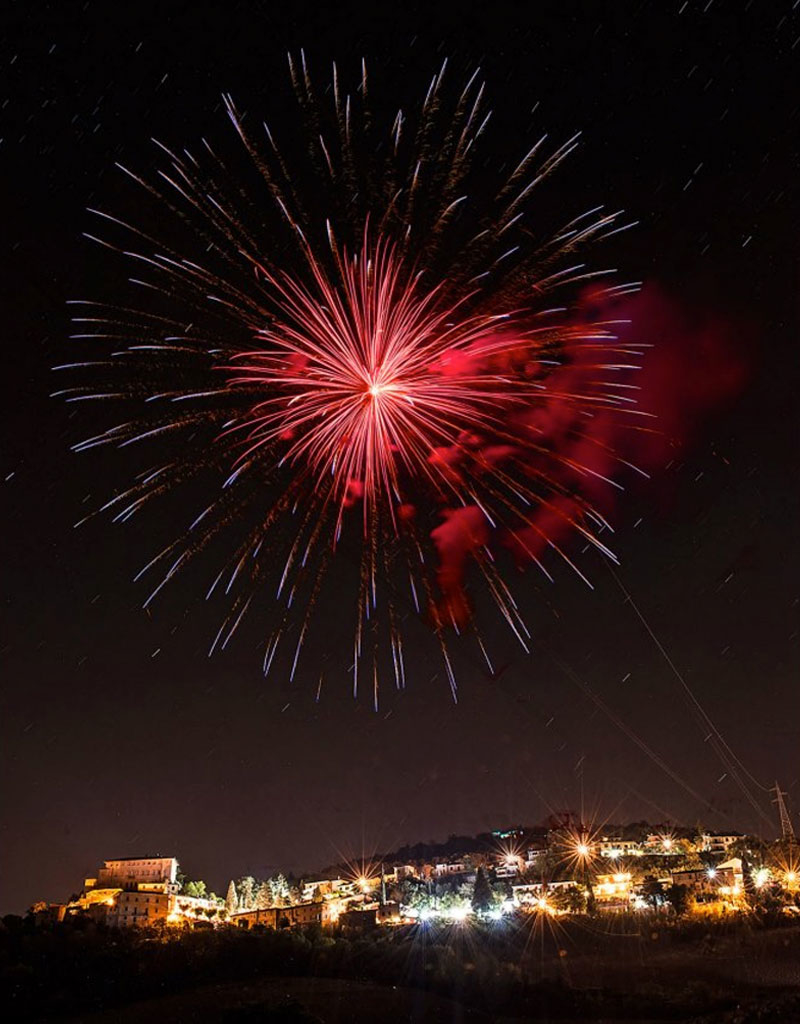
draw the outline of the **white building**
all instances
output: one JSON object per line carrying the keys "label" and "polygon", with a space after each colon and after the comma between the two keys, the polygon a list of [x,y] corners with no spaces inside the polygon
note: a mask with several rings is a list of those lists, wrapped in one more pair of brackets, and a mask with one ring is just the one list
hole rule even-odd
{"label": "white building", "polygon": [[739,833],[731,833],[727,834],[717,833],[703,833],[700,838],[700,849],[715,854],[725,854],[731,846],[744,837]]}
{"label": "white building", "polygon": [[600,856],[612,859],[617,859],[624,856],[639,856],[642,852],[641,846],[637,841],[603,837],[597,844],[597,848]]}
{"label": "white building", "polygon": [[434,872],[436,877],[440,878],[468,873],[468,868],[465,862],[461,861],[438,863],[434,865]]}
{"label": "white building", "polygon": [[153,888],[161,885],[161,891],[169,891],[176,883],[178,863],[176,857],[147,857],[143,858],[125,858],[106,860],[99,871],[96,879],[87,879],[87,888],[102,887],[132,888],[142,885],[147,885]]}

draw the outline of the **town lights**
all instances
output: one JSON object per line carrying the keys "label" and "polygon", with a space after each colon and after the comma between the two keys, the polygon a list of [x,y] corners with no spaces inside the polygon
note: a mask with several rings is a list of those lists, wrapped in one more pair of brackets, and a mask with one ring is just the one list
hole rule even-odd
{"label": "town lights", "polygon": [[672,838],[666,837],[662,840],[662,844],[665,850],[671,850],[673,843]]}
{"label": "town lights", "polygon": [[755,887],[758,889],[762,888],[768,880],[769,876],[769,870],[766,868],[760,868],[754,872],[753,876]]}
{"label": "town lights", "polygon": [[576,851],[580,857],[585,858],[589,856],[590,852],[590,848],[587,844],[583,842],[579,842],[576,847]]}
{"label": "town lights", "polygon": [[708,877],[711,879],[715,878],[717,873],[715,868],[708,868],[707,873]]}

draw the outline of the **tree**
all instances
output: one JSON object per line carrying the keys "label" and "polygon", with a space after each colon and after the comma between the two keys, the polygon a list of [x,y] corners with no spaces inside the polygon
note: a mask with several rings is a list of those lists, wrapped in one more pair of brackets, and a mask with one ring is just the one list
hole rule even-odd
{"label": "tree", "polygon": [[572,913],[583,913],[586,909],[586,893],[577,885],[571,885],[567,887],[558,886],[546,891],[546,902],[556,910]]}
{"label": "tree", "polygon": [[658,909],[664,900],[664,887],[654,875],[647,875],[644,880],[641,887],[642,894],[647,901],[654,909]]}
{"label": "tree", "polygon": [[255,879],[251,876],[244,876],[239,881],[238,889],[239,899],[239,910],[246,911],[254,909],[255,899]]}
{"label": "tree", "polygon": [[184,885],[183,890],[185,895],[196,898],[207,898],[207,892],[206,883],[200,879],[196,881],[187,881]]}
{"label": "tree", "polygon": [[231,916],[238,910],[238,898],[235,884],[233,880],[231,880],[228,887],[225,902],[225,907],[228,915]]}
{"label": "tree", "polygon": [[687,912],[689,905],[689,892],[686,886],[678,884],[673,884],[665,890],[664,896],[674,912],[678,917],[682,916]]}
{"label": "tree", "polygon": [[272,891],[268,881],[263,881],[257,885],[255,893],[255,907],[258,909],[264,909],[273,906],[272,897]]}
{"label": "tree", "polygon": [[402,880],[400,884],[400,902],[403,906],[420,911],[430,909],[431,905],[431,896],[425,883],[418,879],[409,877]]}
{"label": "tree", "polygon": [[284,906],[288,901],[290,893],[290,889],[287,880],[283,874],[280,873],[267,881],[271,890],[272,906]]}
{"label": "tree", "polygon": [[472,897],[472,906],[474,911],[478,914],[482,914],[487,912],[492,908],[493,902],[493,897],[492,890],[483,868],[479,868],[476,875]]}
{"label": "tree", "polygon": [[792,901],[791,895],[784,891],[778,882],[768,882],[756,888],[748,902],[752,912],[769,921],[775,922],[781,918],[784,912],[784,908]]}

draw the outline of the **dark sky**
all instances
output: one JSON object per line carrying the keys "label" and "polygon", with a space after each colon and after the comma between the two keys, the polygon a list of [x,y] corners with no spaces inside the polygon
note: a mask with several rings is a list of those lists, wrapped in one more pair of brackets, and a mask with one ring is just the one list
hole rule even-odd
{"label": "dark sky", "polygon": [[[388,694],[379,712],[348,696],[348,678],[330,682],[318,707],[307,684],[263,679],[253,643],[245,641],[209,661],[206,654],[215,622],[196,594],[179,583],[147,618],[131,579],[151,550],[145,530],[98,521],[74,531],[86,494],[99,498],[125,479],[125,465],[68,450],[89,429],[54,399],[51,365],[70,359],[68,298],[116,298],[101,254],[82,238],[93,203],[113,207],[120,184],[114,160],[152,167],[151,135],[181,145],[231,132],[219,102],[223,90],[268,116],[286,78],[285,50],[305,46],[314,67],[369,59],[374,72],[423,83],[448,54],[458,70],[481,64],[504,129],[523,144],[538,130],[561,140],[582,129],[583,142],[554,194],[570,213],[596,201],[627,209],[641,224],[616,250],[624,266],[669,297],[689,325],[716,323],[751,367],[743,394],[693,431],[693,444],[621,505],[615,524],[620,577],[695,695],[748,770],[765,787],[777,777],[800,807],[797,621],[798,180],[800,12],[791,1],[576,4],[561,2],[365,9],[334,4],[322,15],[302,3],[148,4],[6,4],[2,49],[3,321],[6,397],[3,405],[2,912],[23,910],[34,898],[63,899],[106,857],[163,851],[220,890],[233,875],[319,867],[339,856],[541,818],[549,811],[584,806],[601,821],[647,818],[771,831],[728,774],[689,709],[679,683],[599,558],[584,556],[594,592],[562,570],[550,586],[530,572],[514,582],[537,646],[528,658],[498,633],[494,656],[505,671],[490,680],[464,648],[453,649],[462,692],[455,707],[421,624],[409,623],[412,677],[403,696]],[[703,798],[701,803],[674,782],[560,667],[564,664]],[[768,793],[749,783],[765,815],[775,817]]]}

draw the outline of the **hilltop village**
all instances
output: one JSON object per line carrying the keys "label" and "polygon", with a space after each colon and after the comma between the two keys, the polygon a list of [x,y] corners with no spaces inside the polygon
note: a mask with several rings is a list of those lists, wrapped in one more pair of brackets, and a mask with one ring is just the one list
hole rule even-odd
{"label": "hilltop village", "polygon": [[36,903],[29,912],[37,923],[87,919],[116,928],[187,929],[285,929],[312,926],[362,932],[381,927],[463,922],[474,915],[490,922],[515,914],[564,915],[645,911],[689,915],[732,915],[760,906],[787,914],[800,913],[800,860],[793,834],[771,843],[736,832],[722,833],[641,823],[596,831],[566,818],[537,827],[514,827],[472,837],[452,837],[444,843],[417,844],[388,854],[337,865],[310,878],[279,874],[262,880],[248,875],[230,880],[222,896],[210,891],[205,882],[185,877],[175,856],[146,856],[109,859],[64,903]]}

